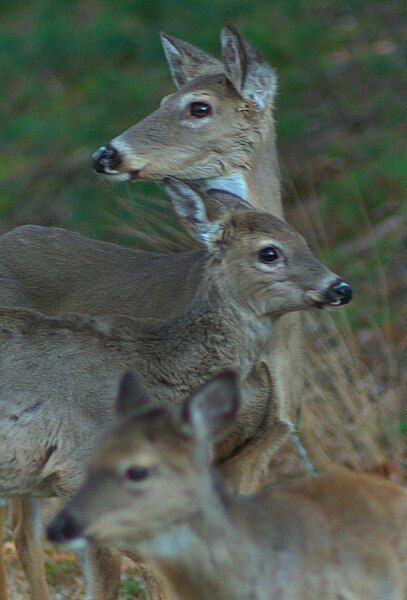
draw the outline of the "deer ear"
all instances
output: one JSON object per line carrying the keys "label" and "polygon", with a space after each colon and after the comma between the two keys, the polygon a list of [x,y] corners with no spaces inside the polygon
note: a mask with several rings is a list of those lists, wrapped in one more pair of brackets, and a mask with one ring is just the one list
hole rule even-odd
{"label": "deer ear", "polygon": [[252,103],[255,109],[259,111],[263,111],[272,105],[275,96],[277,79],[274,71],[264,60],[253,44],[243,37],[240,33],[230,26],[226,26],[222,29],[221,36],[222,55],[226,74],[228,78],[242,98]]}
{"label": "deer ear", "polygon": [[193,237],[205,245],[209,248],[217,239],[220,233],[220,224],[216,221],[210,221],[207,216],[204,201],[200,194],[181,181],[171,177],[164,178],[164,187],[170,198],[177,215],[185,228]]}
{"label": "deer ear", "polygon": [[183,420],[198,436],[206,439],[212,443],[219,441],[230,429],[233,424],[238,408],[238,381],[236,373],[232,371],[225,371],[217,375],[202,385],[198,390],[186,400],[183,413]]}
{"label": "deer ear", "polygon": [[131,372],[126,372],[122,377],[120,381],[118,395],[116,401],[116,413],[120,416],[128,417],[133,416],[140,412],[144,412],[151,404],[150,398],[139,376]]}
{"label": "deer ear", "polygon": [[168,35],[162,32],[160,35],[163,49],[176,87],[180,88],[194,78],[200,75],[207,74],[223,73],[223,67],[222,63],[202,50],[188,43]]}

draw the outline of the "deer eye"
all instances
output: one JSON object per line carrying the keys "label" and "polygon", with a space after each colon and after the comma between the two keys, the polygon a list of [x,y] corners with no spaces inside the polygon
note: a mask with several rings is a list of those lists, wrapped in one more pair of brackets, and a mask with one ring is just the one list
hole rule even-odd
{"label": "deer eye", "polygon": [[279,253],[277,249],[273,246],[268,246],[266,247],[261,249],[258,254],[259,260],[264,263],[270,263],[274,261],[279,258]]}
{"label": "deer eye", "polygon": [[212,109],[210,105],[204,102],[196,101],[198,102],[192,102],[189,107],[189,109],[190,115],[195,117],[200,118],[208,116],[212,113]]}
{"label": "deer eye", "polygon": [[127,469],[125,473],[125,477],[129,480],[134,481],[141,481],[145,479],[148,475],[150,471],[146,468],[138,466],[132,466]]}

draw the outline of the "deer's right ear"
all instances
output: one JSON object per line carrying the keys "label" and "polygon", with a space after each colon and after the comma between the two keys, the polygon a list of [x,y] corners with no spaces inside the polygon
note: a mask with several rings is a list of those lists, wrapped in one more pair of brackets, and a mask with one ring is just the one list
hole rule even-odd
{"label": "deer's right ear", "polygon": [[162,32],[160,35],[163,49],[176,87],[180,88],[194,78],[200,75],[212,73],[223,73],[223,68],[222,63],[202,50],[188,43],[168,35]]}
{"label": "deer's right ear", "polygon": [[230,429],[233,424],[238,408],[239,395],[238,386],[238,378],[236,373],[232,371],[225,371],[217,375],[205,383],[191,396],[187,400],[184,406],[183,419],[192,430],[200,437],[207,440],[211,443],[215,443],[221,439]]}
{"label": "deer's right ear", "polygon": [[253,107],[258,111],[264,111],[272,105],[275,96],[277,79],[274,71],[264,60],[253,44],[246,39],[236,30],[230,26],[225,26],[222,30],[221,35],[222,57],[223,55],[224,68],[227,77],[242,98],[250,102]]}
{"label": "deer's right ear", "polygon": [[204,202],[200,194],[181,181],[171,177],[164,178],[164,187],[172,202],[175,212],[185,228],[193,237],[208,247],[210,247],[218,238],[220,234],[220,224],[216,221],[210,221],[207,216]]}
{"label": "deer's right ear", "polygon": [[139,412],[143,412],[151,403],[149,396],[140,378],[135,374],[131,372],[126,372],[122,377],[120,381],[118,395],[116,401],[116,413],[120,416],[125,417],[134,416]]}

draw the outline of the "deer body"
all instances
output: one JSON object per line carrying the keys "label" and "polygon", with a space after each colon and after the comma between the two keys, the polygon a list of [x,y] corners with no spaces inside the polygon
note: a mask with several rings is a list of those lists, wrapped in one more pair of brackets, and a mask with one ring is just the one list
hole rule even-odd
{"label": "deer body", "polygon": [[152,561],[168,585],[171,598],[186,600],[287,600],[295,599],[334,600],[345,598],[363,600],[404,600],[407,581],[407,492],[401,487],[371,475],[358,474],[342,469],[320,478],[245,496],[235,496],[224,488],[210,464],[210,447],[229,429],[238,408],[236,396],[236,378],[224,373],[211,380],[186,401],[181,419],[162,408],[153,408],[139,381],[124,378],[117,403],[118,421],[112,430],[101,439],[91,458],[87,480],[78,492],[52,521],[48,530],[50,538],[55,542],[102,541],[126,550],[136,550]]}
{"label": "deer body", "polygon": [[[267,355],[274,323],[270,316],[323,304],[338,303],[337,278],[313,258],[302,238],[283,222],[270,215],[247,211],[225,218],[224,222],[208,221],[201,197],[186,186],[175,181],[167,186],[179,215],[194,235],[207,245],[199,287],[183,314],[169,320],[138,320],[127,317],[47,317],[34,311],[1,308],[0,397],[0,439],[2,449],[0,463],[0,492],[5,495],[69,495],[79,484],[83,471],[83,463],[97,434],[110,419],[115,384],[122,372],[130,368],[139,370],[144,376],[155,398],[174,404],[198,383],[221,366],[239,368],[244,401],[235,429],[220,443],[215,456],[231,486],[241,489],[245,481],[255,485],[259,477],[267,468],[270,455],[286,434],[286,428],[274,429],[269,424],[275,422],[270,395],[270,379],[263,358]],[[269,239],[278,240],[279,250],[270,245]],[[265,248],[268,262],[262,263],[260,257]],[[264,447],[256,445],[258,438],[264,436]],[[229,456],[244,449],[237,460]],[[100,574],[106,574],[106,568],[100,567]],[[273,265],[268,264],[270,251]],[[24,517],[29,520],[28,506]]]}
{"label": "deer body", "polygon": [[[2,372],[0,401],[5,421],[1,434],[10,435],[9,450],[13,453],[11,441],[17,434],[12,428],[22,429],[19,414],[30,421],[39,414],[41,424],[49,407],[42,399],[50,397],[55,412],[59,406],[69,414],[75,401],[78,411],[89,411],[93,421],[101,423],[104,418],[102,407],[112,401],[116,383],[121,373],[129,369],[137,370],[145,379],[154,399],[175,403],[201,381],[221,368],[238,368],[243,398],[235,429],[228,440],[222,442],[222,459],[243,446],[260,431],[273,412],[270,396],[270,381],[260,376],[272,342],[273,322],[287,312],[325,304],[342,304],[337,278],[313,257],[301,236],[286,223],[266,213],[242,211],[218,221],[208,221],[202,197],[186,186],[174,180],[167,187],[179,216],[191,233],[208,248],[200,254],[203,259],[201,281],[196,292],[182,314],[167,320],[142,320],[129,317],[48,317],[36,312],[12,309],[0,309],[2,327],[1,335],[0,367]],[[244,460],[236,462],[235,477],[244,467]],[[268,467],[258,456],[258,470]],[[66,404],[66,390],[70,390],[73,399]],[[39,433],[34,439],[48,438],[44,431]],[[98,402],[91,406],[96,393]],[[11,493],[24,493],[15,488]]]}

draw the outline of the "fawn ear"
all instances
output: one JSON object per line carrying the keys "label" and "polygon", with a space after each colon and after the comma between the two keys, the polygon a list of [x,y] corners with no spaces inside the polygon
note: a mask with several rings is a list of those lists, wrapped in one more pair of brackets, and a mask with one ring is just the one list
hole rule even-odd
{"label": "fawn ear", "polygon": [[274,71],[264,60],[253,44],[246,39],[236,30],[230,26],[226,26],[222,29],[221,36],[222,55],[224,64],[224,69],[228,78],[242,98],[250,102],[257,111],[263,111],[271,106],[273,102],[276,90],[277,79]]}
{"label": "fawn ear", "polygon": [[162,32],[160,35],[163,49],[176,87],[179,88],[186,84],[195,77],[206,74],[223,73],[223,67],[222,63],[202,50],[188,43],[168,35]]}
{"label": "fawn ear", "polygon": [[116,413],[120,416],[129,417],[145,411],[145,409],[151,405],[151,400],[139,376],[131,372],[126,372],[120,380],[119,389],[116,401]]}
{"label": "fawn ear", "polygon": [[183,416],[184,420],[192,430],[202,438],[207,439],[210,443],[214,443],[221,439],[228,432],[232,425],[238,409],[238,379],[236,373],[232,371],[225,371],[217,375],[205,383],[186,400],[184,407]]}
{"label": "fawn ear", "polygon": [[204,201],[200,194],[181,181],[171,177],[164,178],[164,187],[172,202],[175,212],[186,230],[196,239],[208,247],[210,247],[217,239],[220,233],[220,224],[216,221],[210,221],[207,215]]}

